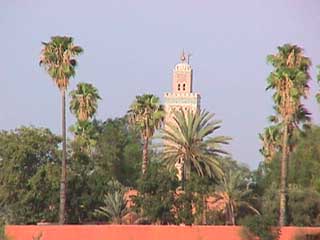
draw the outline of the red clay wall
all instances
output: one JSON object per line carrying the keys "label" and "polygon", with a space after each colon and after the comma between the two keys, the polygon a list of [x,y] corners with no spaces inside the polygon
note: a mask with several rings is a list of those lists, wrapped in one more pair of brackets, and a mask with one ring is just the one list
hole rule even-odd
{"label": "red clay wall", "polygon": [[[223,226],[160,226],[150,225],[146,226],[138,225],[70,225],[59,226],[57,225],[43,226],[37,226],[32,225],[28,226],[6,226],[6,234],[13,240],[32,240],[40,234],[42,234],[41,240],[172,240],[199,240],[241,240],[241,227]],[[320,228],[308,228],[286,227],[282,229],[281,240],[292,240],[298,234],[320,233]]]}

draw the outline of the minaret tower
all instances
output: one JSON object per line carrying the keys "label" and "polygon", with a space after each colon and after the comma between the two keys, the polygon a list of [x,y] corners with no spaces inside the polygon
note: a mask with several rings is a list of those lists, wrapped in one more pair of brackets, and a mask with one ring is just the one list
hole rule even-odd
{"label": "minaret tower", "polygon": [[172,117],[172,112],[181,109],[185,111],[196,111],[200,110],[200,99],[201,99],[199,94],[192,91],[193,75],[192,67],[189,63],[189,55],[185,55],[184,51],[183,51],[180,58],[180,62],[175,67],[173,71],[172,88],[172,93],[165,93],[164,97],[165,101],[165,105],[166,117],[165,122],[171,121]]}

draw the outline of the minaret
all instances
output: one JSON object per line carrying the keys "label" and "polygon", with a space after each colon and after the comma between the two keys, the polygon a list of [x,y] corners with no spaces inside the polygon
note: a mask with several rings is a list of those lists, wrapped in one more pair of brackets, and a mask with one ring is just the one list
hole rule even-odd
{"label": "minaret", "polygon": [[200,110],[200,99],[201,99],[199,94],[192,91],[193,87],[192,88],[193,80],[193,73],[191,65],[189,63],[189,54],[187,57],[184,52],[183,50],[180,58],[180,62],[175,66],[173,71],[172,88],[172,93],[165,93],[164,97],[165,101],[165,105],[166,117],[165,122],[171,121],[172,117],[172,112],[176,110],[180,110],[181,109],[185,111],[189,111],[190,110],[194,112]]}

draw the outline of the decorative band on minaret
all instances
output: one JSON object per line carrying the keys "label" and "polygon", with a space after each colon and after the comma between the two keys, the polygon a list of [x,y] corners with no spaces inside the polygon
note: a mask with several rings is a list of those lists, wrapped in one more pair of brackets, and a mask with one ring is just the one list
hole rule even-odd
{"label": "decorative band on minaret", "polygon": [[186,55],[183,50],[180,58],[180,62],[175,66],[173,71],[172,86],[172,91],[169,93],[165,93],[164,97],[165,101],[166,121],[171,121],[172,117],[172,112],[176,110],[180,110],[181,109],[185,111],[189,111],[190,110],[194,112],[200,110],[200,94],[193,92],[193,73],[192,68],[189,62],[190,53]]}

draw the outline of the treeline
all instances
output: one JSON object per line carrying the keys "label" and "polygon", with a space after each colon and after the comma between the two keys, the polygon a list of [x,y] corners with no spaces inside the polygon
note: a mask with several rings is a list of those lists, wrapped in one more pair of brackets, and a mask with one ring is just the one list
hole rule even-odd
{"label": "treeline", "polygon": [[[206,176],[202,178],[193,172],[186,184],[184,193],[177,194],[176,190],[180,184],[175,171],[169,171],[161,161],[161,154],[150,150],[151,160],[147,174],[141,178],[142,150],[140,134],[130,128],[125,118],[110,119],[105,122],[93,121],[96,140],[95,151],[90,155],[82,151],[73,140],[69,140],[68,162],[67,223],[113,222],[114,218],[126,212],[109,215],[98,214],[96,210],[106,205],[104,196],[108,193],[112,195],[120,189],[136,189],[140,193],[134,200],[135,206],[129,210],[135,214],[138,223],[149,224],[153,223],[168,224],[241,224],[258,214],[271,219],[273,224],[277,224],[278,210],[280,164],[277,158],[270,163],[262,162],[257,170],[251,171],[246,167],[228,158],[220,158],[225,175],[221,181]],[[1,172],[0,184],[1,216],[6,222],[12,224],[32,224],[42,222],[58,222],[61,152],[61,138],[46,129],[30,127],[22,127],[11,131],[0,132]],[[290,166],[288,174],[289,191],[288,212],[288,224],[298,226],[320,226],[320,178],[318,172],[320,161],[320,127],[312,126],[300,139],[290,160]],[[121,188],[114,189],[114,182],[120,183]],[[118,205],[126,200],[120,198]],[[198,210],[192,212],[192,207]],[[232,205],[234,212],[230,211]],[[206,198],[212,195],[212,199]]]}
{"label": "treeline", "polygon": [[[61,169],[61,138],[53,134],[51,130],[31,127],[22,127],[12,131],[2,131],[0,135],[1,157],[0,167],[1,171],[0,184],[1,213],[7,222],[13,224],[28,224],[40,222],[58,222],[59,196]],[[123,118],[93,123],[97,143],[94,152],[90,155],[82,151],[75,141],[69,141],[67,176],[67,223],[79,223],[108,220],[95,215],[95,210],[102,206],[104,195],[110,190],[108,183],[114,178],[126,186],[135,187],[140,172],[141,154],[141,147],[139,139],[135,133],[128,131],[127,126]]]}

